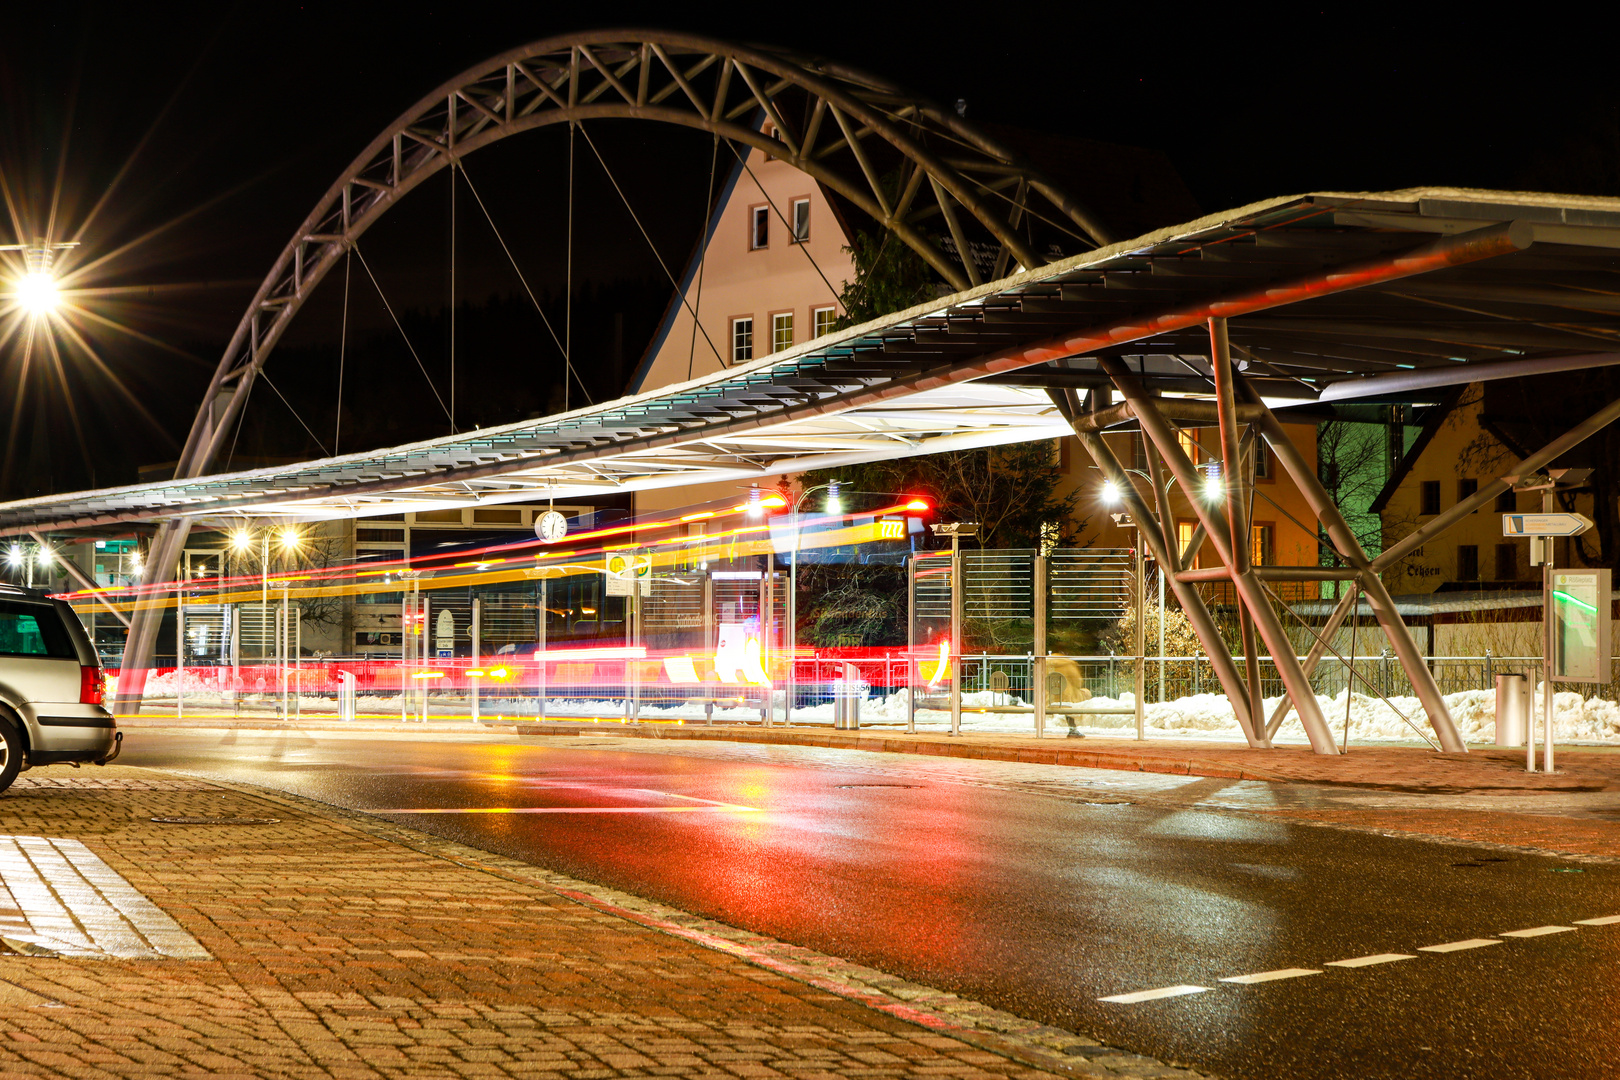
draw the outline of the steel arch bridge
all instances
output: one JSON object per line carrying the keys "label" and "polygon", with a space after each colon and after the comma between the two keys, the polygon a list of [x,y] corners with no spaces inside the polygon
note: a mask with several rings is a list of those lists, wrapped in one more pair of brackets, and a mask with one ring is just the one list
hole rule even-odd
{"label": "steel arch bridge", "polygon": [[1026,235],[1033,221],[1093,248],[1112,239],[1095,216],[1027,162],[944,107],[875,77],[835,63],[789,52],[661,31],[612,30],[553,37],[513,50],[467,70],[418,100],[356,157],[303,221],[260,286],[221,358],[178,461],[177,477],[206,475],[245,406],[249,390],[275,346],[312,292],[367,230],[414,188],[467,155],[513,135],[554,125],[611,119],[641,119],[701,130],[789,163],[852,204],[913,249],[957,290],[979,285],[984,277],[971,250],[975,236],[987,234],[997,247],[994,275],[1049,263]]}

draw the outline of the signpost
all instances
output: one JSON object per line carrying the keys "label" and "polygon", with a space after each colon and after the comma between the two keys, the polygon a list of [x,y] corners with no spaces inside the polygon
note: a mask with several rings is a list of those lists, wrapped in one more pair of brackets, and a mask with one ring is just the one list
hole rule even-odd
{"label": "signpost", "polygon": [[[1581,477],[1553,475],[1543,487],[1543,513],[1503,514],[1503,535],[1529,538],[1531,564],[1543,567],[1544,609],[1542,708],[1544,741],[1542,771],[1554,772],[1554,681],[1607,683],[1611,664],[1611,571],[1607,569],[1554,571],[1554,538],[1579,536],[1594,528],[1594,521],[1578,513],[1553,511],[1553,486],[1564,479],[1578,482]],[[1526,732],[1527,771],[1535,772],[1535,731]]]}

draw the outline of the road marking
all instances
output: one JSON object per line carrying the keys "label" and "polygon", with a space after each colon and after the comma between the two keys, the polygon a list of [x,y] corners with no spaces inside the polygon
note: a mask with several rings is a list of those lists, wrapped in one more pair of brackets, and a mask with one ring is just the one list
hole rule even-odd
{"label": "road marking", "polygon": [[375,814],[395,814],[404,815],[427,814],[536,814],[559,813],[639,813],[746,812],[765,812],[760,808],[726,804],[708,806],[630,807],[540,807],[512,808],[506,807],[374,809],[365,812]]}
{"label": "road marking", "polygon": [[1202,993],[1212,988],[1193,985],[1177,985],[1155,989],[1098,998],[1103,1002],[1129,1004],[1152,1000]]}
{"label": "road marking", "polygon": [[1447,953],[1467,950],[1503,943],[1498,939],[1481,939],[1477,938],[1464,940],[1432,946],[1419,947],[1419,952]]}
{"label": "road marking", "polygon": [[136,958],[210,959],[208,952],[185,930],[78,840],[24,836],[0,836],[0,935],[25,947],[18,950],[26,954]]}
{"label": "road marking", "polygon": [[1620,916],[1609,916],[1582,920],[1575,920],[1576,925],[1597,926],[1602,926],[1620,923]]}
{"label": "road marking", "polygon": [[1288,968],[1240,976],[1220,978],[1220,982],[1247,985],[1302,977],[1324,973],[1319,969]]}
{"label": "road marking", "polygon": [[1377,954],[1338,961],[1328,962],[1326,966],[1331,966],[1349,968],[1358,968],[1417,958],[1409,954],[1399,954],[1387,953],[1385,954]]}
{"label": "road marking", "polygon": [[1551,925],[1509,932],[1505,932],[1500,936],[1515,938],[1530,938],[1565,932],[1573,932],[1576,927]]}

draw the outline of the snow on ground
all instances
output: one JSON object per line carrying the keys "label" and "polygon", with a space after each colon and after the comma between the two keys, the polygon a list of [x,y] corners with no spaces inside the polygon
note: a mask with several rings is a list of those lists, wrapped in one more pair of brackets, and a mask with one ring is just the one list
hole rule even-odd
{"label": "snow on ground", "polygon": [[[1200,694],[1162,703],[1149,701],[1144,709],[1145,734],[1151,737],[1233,740],[1241,738],[1232,710],[1224,695]],[[1388,701],[1356,693],[1349,703],[1350,741],[1411,741],[1428,732],[1426,714],[1416,698],[1394,697]],[[1556,738],[1561,741],[1620,743],[1620,703],[1570,692],[1554,694]],[[1021,733],[1034,731],[1031,712],[974,711],[1025,706],[1024,702],[1004,692],[964,692],[963,731]],[[1492,743],[1495,736],[1495,690],[1472,690],[1444,697],[1465,742]],[[1079,707],[1091,710],[1124,710],[1118,714],[1074,718],[1080,733],[1115,736],[1134,732],[1133,697],[1126,693],[1118,698],[1094,697]],[[549,699],[546,706],[547,718],[619,719],[626,714],[623,700]],[[902,726],[906,723],[910,690],[867,698],[860,708],[864,727]],[[192,677],[186,677],[184,706],[188,715],[212,714],[236,708],[232,697]],[[693,702],[664,705],[643,704],[638,715],[646,721],[701,723],[706,719],[701,703]],[[480,712],[486,718],[535,718],[539,712],[533,697],[485,698]],[[357,703],[361,715],[399,715],[400,697],[362,695]],[[711,717],[715,723],[759,722],[759,706],[716,706]],[[466,698],[450,695],[433,700],[429,714],[442,718],[465,717],[471,712]],[[1330,728],[1339,736],[1346,716],[1346,695],[1317,698]],[[146,701],[157,705],[174,698],[175,676],[166,673],[148,679]],[[917,730],[935,732],[949,730],[949,712],[933,707],[918,708]],[[832,704],[794,708],[794,722],[831,725]],[[301,697],[298,712],[310,716],[336,713],[334,697]],[[1303,730],[1293,711],[1278,733],[1278,742],[1306,742]],[[273,706],[275,696],[242,694],[241,705],[251,712]],[[1048,736],[1068,730],[1068,719],[1055,713],[1047,719]],[[1539,723],[1542,708],[1539,687],[1532,703],[1531,718]],[[774,719],[781,721],[784,694],[775,693]],[[1281,699],[1270,698],[1264,704],[1268,717]],[[936,695],[925,705],[932,706],[941,701]]]}

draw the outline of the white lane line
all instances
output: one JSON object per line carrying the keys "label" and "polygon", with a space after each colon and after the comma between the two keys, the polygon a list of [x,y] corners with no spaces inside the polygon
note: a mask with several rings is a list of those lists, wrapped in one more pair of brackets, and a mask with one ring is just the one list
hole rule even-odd
{"label": "white lane line", "polygon": [[1102,997],[1097,1000],[1104,1002],[1126,1004],[1207,992],[1212,988],[1193,985],[1177,985],[1138,992]]}
{"label": "white lane line", "polygon": [[1620,923],[1620,916],[1609,916],[1582,920],[1573,920],[1577,925],[1594,926],[1602,926]]}
{"label": "white lane line", "polygon": [[1308,976],[1323,973],[1320,969],[1287,968],[1265,972],[1232,977],[1221,978],[1219,982],[1248,985]]}
{"label": "white lane line", "polygon": [[1326,966],[1350,968],[1357,968],[1413,959],[1417,958],[1409,954],[1399,954],[1387,953],[1385,954],[1376,954],[1333,962],[1328,962]]}
{"label": "white lane line", "polygon": [[1418,952],[1447,953],[1467,950],[1504,943],[1498,939],[1489,939],[1475,938],[1431,946],[1419,947]]}
{"label": "white lane line", "polygon": [[690,805],[657,807],[634,806],[618,807],[529,807],[519,808],[497,807],[460,808],[371,809],[365,812],[372,814],[395,814],[404,815],[427,814],[536,814],[559,813],[669,813],[724,812],[742,813],[763,812],[760,808],[727,804],[691,806]]}
{"label": "white lane line", "polygon": [[1568,926],[1549,925],[1521,930],[1501,933],[1501,937],[1522,938],[1529,938],[1574,931],[1577,928]]}

